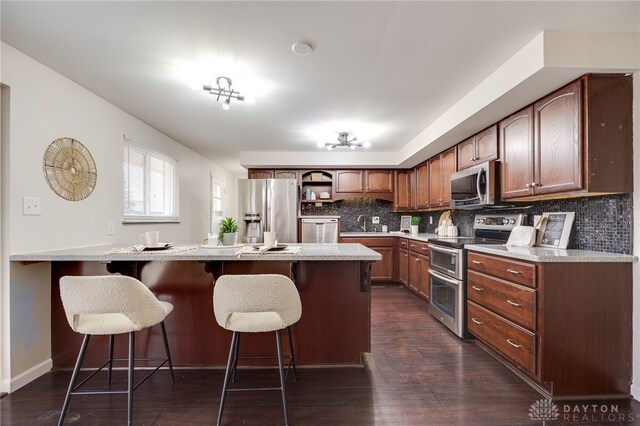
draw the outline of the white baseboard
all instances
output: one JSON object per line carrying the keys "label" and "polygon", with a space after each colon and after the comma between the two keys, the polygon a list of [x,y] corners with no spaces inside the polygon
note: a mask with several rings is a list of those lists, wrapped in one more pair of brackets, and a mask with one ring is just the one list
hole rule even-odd
{"label": "white baseboard", "polygon": [[3,380],[0,383],[0,391],[3,392],[11,393],[15,391],[41,376],[50,371],[52,367],[52,359],[50,358],[18,375],[12,378]]}
{"label": "white baseboard", "polygon": [[637,384],[632,384],[631,387],[631,394],[634,399],[640,401],[640,386],[636,385]]}

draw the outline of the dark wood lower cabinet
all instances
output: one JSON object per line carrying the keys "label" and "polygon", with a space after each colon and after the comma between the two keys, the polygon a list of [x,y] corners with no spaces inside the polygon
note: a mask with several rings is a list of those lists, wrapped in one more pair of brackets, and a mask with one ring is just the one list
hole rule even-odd
{"label": "dark wood lower cabinet", "polygon": [[[226,364],[232,333],[220,327],[214,317],[212,301],[213,297],[214,277],[223,274],[280,273],[292,277],[299,291],[303,308],[302,318],[292,328],[297,365],[362,365],[362,353],[370,352],[370,289],[367,278],[367,262],[351,261],[311,261],[294,263],[274,261],[239,261],[206,263],[194,261],[155,261],[149,262],[115,262],[108,264],[97,262],[51,262],[52,284],[51,338],[53,369],[73,368],[83,336],[72,331],[65,316],[59,293],[59,278],[65,275],[106,275],[117,270],[138,277],[159,299],[171,302],[175,308],[165,321],[174,365],[182,367],[221,366]],[[164,354],[160,327],[141,330],[136,337],[136,357],[157,357]],[[241,351],[243,356],[256,356],[275,353],[273,336],[270,332],[242,335]],[[91,339],[83,367],[102,366],[108,353],[108,336],[96,336]],[[115,347],[115,357],[126,358],[127,335],[117,335]],[[256,360],[257,364],[273,364],[276,360]]]}
{"label": "dark wood lower cabinet", "polygon": [[399,249],[398,254],[398,269],[399,271],[398,276],[398,280],[402,285],[409,286],[409,254],[408,250]]}
{"label": "dark wood lower cabinet", "polygon": [[373,250],[382,255],[382,259],[372,263],[371,276],[371,282],[391,282],[395,280],[394,267],[394,258],[395,252],[394,248],[395,242],[393,237],[366,237],[362,238],[352,237],[341,237],[341,243],[359,243]]}
{"label": "dark wood lower cabinet", "polygon": [[[468,299],[467,324],[469,331],[477,337],[483,347],[493,354],[516,373],[543,393],[555,399],[577,399],[618,398],[630,395],[632,355],[632,263],[540,263],[516,261],[507,258],[469,252],[467,289]],[[526,272],[532,273],[528,279],[521,276]]]}

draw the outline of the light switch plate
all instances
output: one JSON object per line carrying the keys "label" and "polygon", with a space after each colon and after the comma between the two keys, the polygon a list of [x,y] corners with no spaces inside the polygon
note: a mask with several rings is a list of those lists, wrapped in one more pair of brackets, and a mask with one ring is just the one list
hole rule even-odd
{"label": "light switch plate", "polygon": [[29,197],[23,196],[23,215],[42,215],[41,198],[37,197]]}
{"label": "light switch plate", "polygon": [[379,224],[379,217],[377,216],[373,216],[372,219],[372,224]]}
{"label": "light switch plate", "polygon": [[112,221],[108,221],[107,228],[107,235],[114,235],[114,222]]}

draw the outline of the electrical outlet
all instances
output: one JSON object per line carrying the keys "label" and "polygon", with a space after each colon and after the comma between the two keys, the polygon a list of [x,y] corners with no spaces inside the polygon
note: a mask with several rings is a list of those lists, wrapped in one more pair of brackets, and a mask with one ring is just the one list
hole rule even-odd
{"label": "electrical outlet", "polygon": [[429,224],[432,225],[433,223],[433,217],[431,216],[429,216]]}
{"label": "electrical outlet", "polygon": [[107,225],[107,235],[114,235],[114,223],[113,221],[109,221]]}
{"label": "electrical outlet", "polygon": [[372,224],[379,224],[379,217],[377,216],[373,216],[372,219]]}
{"label": "electrical outlet", "polygon": [[41,198],[37,197],[28,197],[24,196],[23,199],[23,215],[42,215]]}

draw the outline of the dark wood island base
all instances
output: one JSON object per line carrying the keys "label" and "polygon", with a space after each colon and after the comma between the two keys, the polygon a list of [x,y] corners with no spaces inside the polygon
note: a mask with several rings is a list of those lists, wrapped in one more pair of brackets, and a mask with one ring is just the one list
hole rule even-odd
{"label": "dark wood island base", "polygon": [[[216,277],[223,274],[245,274],[278,273],[291,277],[299,290],[303,309],[302,318],[292,329],[297,365],[316,366],[327,365],[362,366],[362,353],[370,351],[370,262],[366,261],[168,261],[116,261],[108,263],[93,261],[55,261],[51,263],[52,306],[51,331],[53,369],[69,369],[73,366],[83,337],[70,329],[63,310],[59,290],[59,278],[65,275],[105,275],[118,272],[138,278],[161,300],[174,304],[174,311],[167,317],[166,324],[174,366],[181,367],[218,367],[226,364],[232,334],[218,326],[214,318],[212,303],[213,288]],[[269,356],[275,354],[275,341],[270,333],[243,336],[240,352],[242,356]],[[158,326],[141,331],[136,340],[136,358],[155,357],[164,351]],[[84,367],[96,367],[105,362],[108,351],[108,336],[95,336],[86,354]],[[126,336],[116,336],[115,357],[126,357]],[[277,365],[275,360],[255,360],[256,364]]]}

